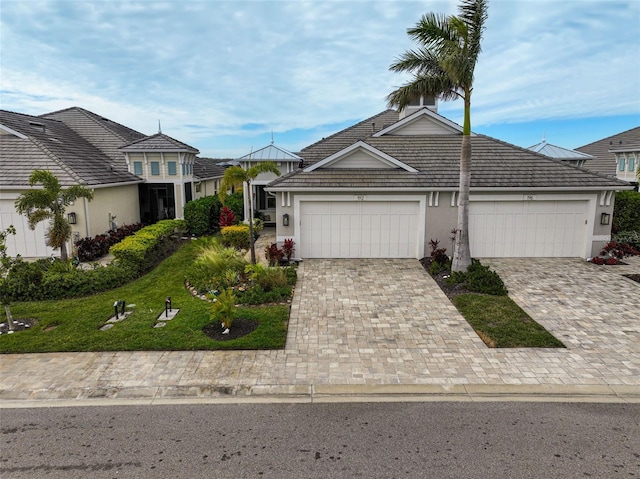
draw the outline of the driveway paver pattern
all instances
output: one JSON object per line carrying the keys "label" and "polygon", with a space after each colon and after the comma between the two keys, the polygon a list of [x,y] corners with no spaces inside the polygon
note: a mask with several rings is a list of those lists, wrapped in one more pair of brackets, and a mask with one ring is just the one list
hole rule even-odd
{"label": "driveway paver pattern", "polygon": [[328,385],[348,387],[390,385],[486,386],[498,388],[505,385],[562,386],[620,386],[640,397],[640,285],[621,275],[640,272],[640,258],[631,258],[629,266],[598,267],[577,259],[486,259],[482,261],[498,271],[514,299],[523,309],[565,343],[567,349],[491,349],[485,346],[417,260],[307,260],[300,264],[298,284],[292,304],[286,349],[275,351],[236,351],[64,353],[0,355],[0,399],[168,397],[208,397],[222,394],[249,395],[256,391],[306,391]]}

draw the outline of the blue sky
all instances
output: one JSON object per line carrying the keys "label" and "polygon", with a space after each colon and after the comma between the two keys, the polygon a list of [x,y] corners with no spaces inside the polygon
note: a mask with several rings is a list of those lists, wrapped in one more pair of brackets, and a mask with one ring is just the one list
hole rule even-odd
{"label": "blue sky", "polygon": [[[458,1],[188,1],[42,1],[2,0],[0,11],[0,108],[34,115],[78,105],[147,134],[157,133],[159,120],[164,133],[198,148],[203,156],[225,158],[241,156],[274,140],[279,146],[294,151],[385,109],[385,96],[409,77],[387,70],[398,54],[414,46],[405,33],[426,12],[456,13]],[[481,59],[477,65],[472,106],[472,129],[527,148],[545,138],[552,144],[574,148],[640,125],[640,1],[584,0],[491,0]],[[440,103],[439,112],[454,121],[462,122],[462,104],[458,102]]]}

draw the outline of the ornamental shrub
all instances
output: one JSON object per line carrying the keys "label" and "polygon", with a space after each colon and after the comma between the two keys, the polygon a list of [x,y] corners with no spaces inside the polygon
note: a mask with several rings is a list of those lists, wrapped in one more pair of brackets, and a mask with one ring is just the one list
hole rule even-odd
{"label": "ornamental shrub", "polygon": [[217,196],[210,196],[191,201],[186,204],[184,210],[187,232],[192,235],[200,236],[217,231],[219,228],[218,224],[221,208],[221,202]]}
{"label": "ornamental shrub", "polygon": [[162,220],[152,225],[145,227],[133,235],[126,238],[119,243],[111,247],[110,251],[119,262],[137,270],[139,273],[150,269],[160,260],[177,249],[180,236],[186,229],[184,220]]}
{"label": "ornamental shrub", "polygon": [[244,220],[244,201],[242,192],[236,192],[226,196],[223,205],[227,207],[232,210],[235,216],[236,221],[240,222]]}
{"label": "ornamental shrub", "polygon": [[231,226],[235,224],[235,214],[231,209],[224,205],[221,210],[218,223],[220,228]]}
{"label": "ornamental shrub", "polygon": [[87,237],[74,242],[77,250],[76,253],[80,261],[85,262],[93,261],[109,253],[109,248],[113,245],[123,240],[124,238],[133,234],[144,226],[141,222],[129,225],[124,225],[114,230],[111,230],[106,233],[98,235],[93,238]]}
{"label": "ornamental shrub", "polygon": [[221,240],[224,245],[233,247],[237,249],[248,249],[250,245],[249,229],[248,225],[235,225],[221,228]]}
{"label": "ornamental shrub", "polygon": [[485,294],[503,296],[509,293],[498,274],[482,264],[476,259],[472,259],[472,264],[468,267],[466,272],[453,272],[446,282],[451,285],[461,283],[470,291]]}
{"label": "ornamental shrub", "polygon": [[612,231],[616,233],[624,231],[631,231],[640,232],[640,192],[634,191],[621,191],[616,193],[615,198],[612,226]]}

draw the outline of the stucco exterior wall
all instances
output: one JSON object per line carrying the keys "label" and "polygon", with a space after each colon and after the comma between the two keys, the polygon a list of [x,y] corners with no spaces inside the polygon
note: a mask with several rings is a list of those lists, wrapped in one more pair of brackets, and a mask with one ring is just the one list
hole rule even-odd
{"label": "stucco exterior wall", "polygon": [[140,222],[140,217],[138,193],[138,185],[130,185],[100,188],[94,189],[94,197],[92,201],[85,203],[83,199],[79,199],[73,206],[78,222],[77,224],[72,226],[72,231],[80,233],[81,237],[98,235],[108,231],[111,226],[109,221],[116,215],[115,222],[120,225]]}

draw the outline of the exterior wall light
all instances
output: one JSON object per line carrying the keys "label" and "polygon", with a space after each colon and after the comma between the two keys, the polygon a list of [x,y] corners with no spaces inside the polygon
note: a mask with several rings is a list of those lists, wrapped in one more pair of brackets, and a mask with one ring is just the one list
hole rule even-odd
{"label": "exterior wall light", "polygon": [[283,226],[289,226],[289,214],[284,214],[283,217]]}
{"label": "exterior wall light", "polygon": [[74,225],[77,223],[76,213],[75,212],[71,212],[67,214],[68,219],[68,223]]}
{"label": "exterior wall light", "polygon": [[608,213],[603,213],[601,214],[600,223],[602,225],[609,225],[610,221],[610,214]]}

